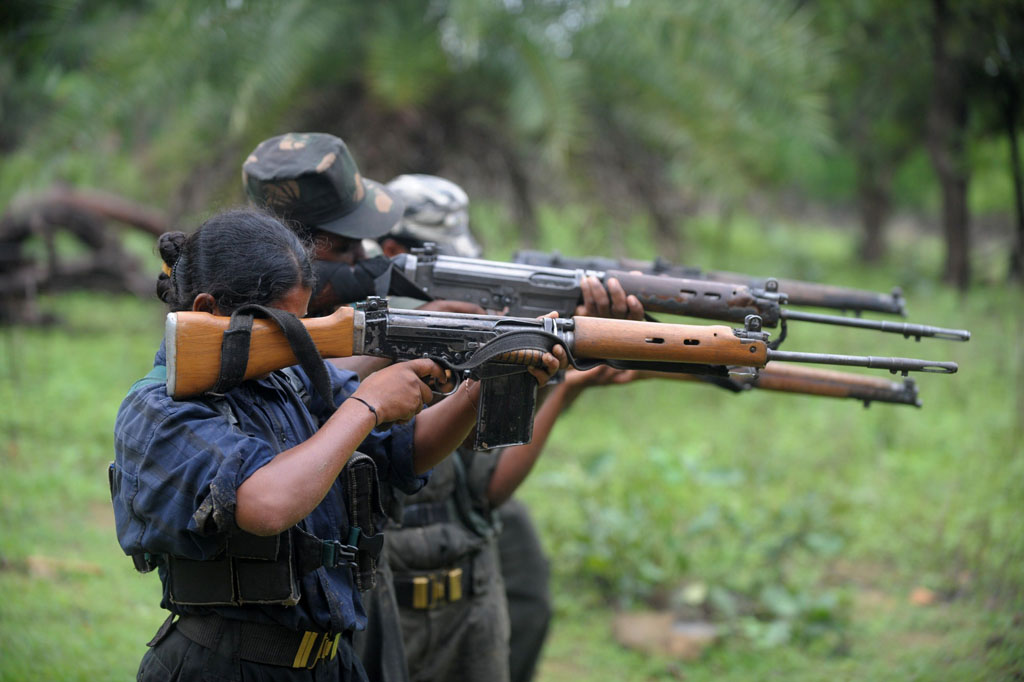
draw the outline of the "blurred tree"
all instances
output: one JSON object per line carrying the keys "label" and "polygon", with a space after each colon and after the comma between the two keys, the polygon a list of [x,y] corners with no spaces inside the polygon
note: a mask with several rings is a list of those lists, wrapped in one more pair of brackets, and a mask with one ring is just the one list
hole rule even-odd
{"label": "blurred tree", "polygon": [[[970,247],[967,193],[970,171],[967,155],[969,113],[996,111],[1002,120],[1002,129],[1009,138],[1017,211],[1017,245],[1024,234],[1017,127],[1020,122],[1020,94],[1024,83],[1021,56],[1010,45],[1019,45],[1024,36],[1024,3],[1018,0],[932,0],[931,36],[932,42],[933,87],[928,116],[928,149],[942,188],[942,223],[948,245],[943,278],[966,290],[970,281]],[[1020,271],[1020,246],[1011,250],[1010,275]]]}
{"label": "blurred tree", "polygon": [[967,195],[970,172],[967,155],[969,109],[967,91],[970,62],[967,54],[968,30],[955,0],[932,0],[930,30],[932,54],[932,88],[927,111],[927,146],[941,189],[941,221],[946,242],[946,259],[942,278],[966,291],[970,281],[970,249]]}
{"label": "blurred tree", "polygon": [[739,200],[749,189],[783,183],[794,163],[792,145],[825,143],[827,128],[821,91],[830,61],[806,13],[785,2],[768,4],[755,0],[721,2],[537,0],[396,0],[386,3],[320,3],[310,0],[141,1],[63,0],[45,5],[15,1],[0,24],[5,51],[17,44],[14,62],[0,69],[0,80],[15,87],[0,96],[7,123],[1,141],[10,153],[0,166],[1,201],[23,185],[45,186],[55,180],[104,187],[169,207],[172,220],[236,199],[238,162],[258,140],[286,129],[315,128],[339,134],[352,143],[362,168],[377,174],[457,168],[456,178],[491,179],[490,188],[509,197],[527,242],[534,240],[538,199],[565,201],[569,187],[621,217],[640,208],[649,214],[668,255],[678,243],[682,218],[706,197]]}
{"label": "blurred tree", "polygon": [[882,0],[864,0],[856,3],[829,0],[818,3],[818,23],[836,45],[837,66],[829,90],[830,111],[837,140],[856,166],[856,196],[863,232],[859,254],[865,262],[877,262],[885,253],[884,227],[890,216],[893,205],[893,182],[896,172],[912,151],[922,144],[924,137],[920,109],[928,94],[928,37],[924,29],[928,7],[919,3],[893,3]]}
{"label": "blurred tree", "polygon": [[736,200],[753,188],[777,186],[787,181],[791,159],[787,154],[794,141],[823,147],[828,141],[822,91],[832,60],[810,24],[810,15],[788,3],[747,2],[706,3],[654,0],[642,3],[592,3],[572,46],[586,70],[590,129],[587,171],[595,188],[626,208],[641,207],[651,215],[660,249],[670,258],[677,256],[680,220],[696,209],[698,199],[714,197]]}
{"label": "blurred tree", "polygon": [[991,1],[972,4],[968,10],[968,17],[978,35],[978,41],[974,46],[971,56],[984,75],[976,81],[979,117],[981,122],[981,134],[1004,137],[1008,140],[1010,173],[1012,179],[1014,200],[1013,206],[1014,224],[1008,271],[1009,278],[1024,281],[1024,173],[1021,165],[1020,132],[1024,119],[1024,2],[998,2]]}

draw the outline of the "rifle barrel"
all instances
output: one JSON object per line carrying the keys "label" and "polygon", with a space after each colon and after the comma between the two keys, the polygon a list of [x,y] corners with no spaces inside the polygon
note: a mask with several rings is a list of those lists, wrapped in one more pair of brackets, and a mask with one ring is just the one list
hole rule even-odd
{"label": "rifle barrel", "polygon": [[891,333],[901,334],[907,338],[914,337],[919,340],[923,337],[965,342],[970,340],[971,334],[968,330],[944,328],[926,325],[859,318],[782,309],[780,313],[782,319],[801,321],[814,322],[873,330]]}
{"label": "rifle barrel", "polygon": [[768,349],[768,361],[785,361],[805,363],[856,366],[879,369],[886,369],[894,373],[899,372],[905,375],[911,371],[951,374],[957,372],[959,366],[954,362],[934,361],[897,357],[863,356],[854,356],[831,354],[773,350]]}

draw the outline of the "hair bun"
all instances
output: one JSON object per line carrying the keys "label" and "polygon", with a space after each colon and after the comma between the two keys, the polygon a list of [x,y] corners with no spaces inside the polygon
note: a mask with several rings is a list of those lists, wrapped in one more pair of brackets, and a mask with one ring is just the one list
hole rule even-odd
{"label": "hair bun", "polygon": [[181,252],[186,236],[183,232],[176,231],[163,233],[158,240],[158,248],[162,259],[169,267],[173,267]]}
{"label": "hair bun", "polygon": [[177,304],[174,283],[170,276],[173,268],[180,256],[187,236],[181,231],[163,233],[158,240],[158,249],[164,263],[163,270],[158,276],[156,287],[156,292],[161,301],[173,307]]}

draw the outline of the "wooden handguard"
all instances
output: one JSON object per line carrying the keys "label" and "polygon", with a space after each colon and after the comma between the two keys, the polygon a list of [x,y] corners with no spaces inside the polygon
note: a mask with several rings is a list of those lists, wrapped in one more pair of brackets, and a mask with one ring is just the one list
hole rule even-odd
{"label": "wooden handguard", "polygon": [[767,362],[767,347],[763,342],[744,340],[736,336],[731,328],[723,325],[701,326],[582,317],[575,317],[573,353],[579,358],[664,362],[756,367],[764,367]]}
{"label": "wooden handguard", "polygon": [[773,362],[761,371],[751,384],[757,388],[778,391],[842,398],[849,397],[858,387],[883,391],[900,391],[900,385],[885,378],[785,364]]}
{"label": "wooden handguard", "polygon": [[[230,318],[215,316],[208,313],[188,311],[168,314],[165,329],[168,377],[167,392],[173,398],[182,399],[198,395],[211,389],[216,383],[220,374],[221,344]],[[297,360],[281,329],[267,319],[255,319],[253,325],[250,355],[244,379],[257,377],[274,370],[296,364]],[[347,357],[353,355],[353,310],[344,306],[329,316],[302,320],[323,357]]]}
{"label": "wooden handguard", "polygon": [[544,351],[533,349],[524,349],[522,350],[512,351],[494,356],[493,361],[498,363],[507,364],[523,365],[529,367],[543,367],[543,359]]}

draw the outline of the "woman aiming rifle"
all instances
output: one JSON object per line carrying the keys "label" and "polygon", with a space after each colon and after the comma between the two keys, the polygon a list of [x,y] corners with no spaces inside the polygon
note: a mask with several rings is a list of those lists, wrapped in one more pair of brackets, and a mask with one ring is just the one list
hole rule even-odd
{"label": "woman aiming rifle", "polygon": [[[135,384],[120,408],[115,425],[115,458],[110,474],[119,543],[140,570],[158,569],[163,587],[162,606],[172,613],[151,642],[139,668],[139,680],[195,679],[211,674],[233,679],[366,679],[350,644],[352,633],[366,625],[357,585],[366,557],[379,547],[371,518],[355,523],[360,514],[374,516],[376,475],[411,493],[424,485],[427,471],[462,442],[475,424],[478,385],[467,381],[452,398],[424,410],[432,395],[425,381],[445,383],[444,370],[430,359],[394,364],[363,380],[319,360],[251,380],[224,391],[185,401],[170,399],[159,376],[167,355],[162,345],[148,379]],[[243,210],[216,215],[191,235],[170,232],[160,238],[160,253],[166,265],[157,292],[172,311],[193,310],[228,316],[251,303],[303,317],[315,279],[307,250],[295,234],[265,213]],[[545,383],[562,359],[546,353],[543,370],[533,370],[539,383]],[[329,389],[316,377],[326,370]]]}

